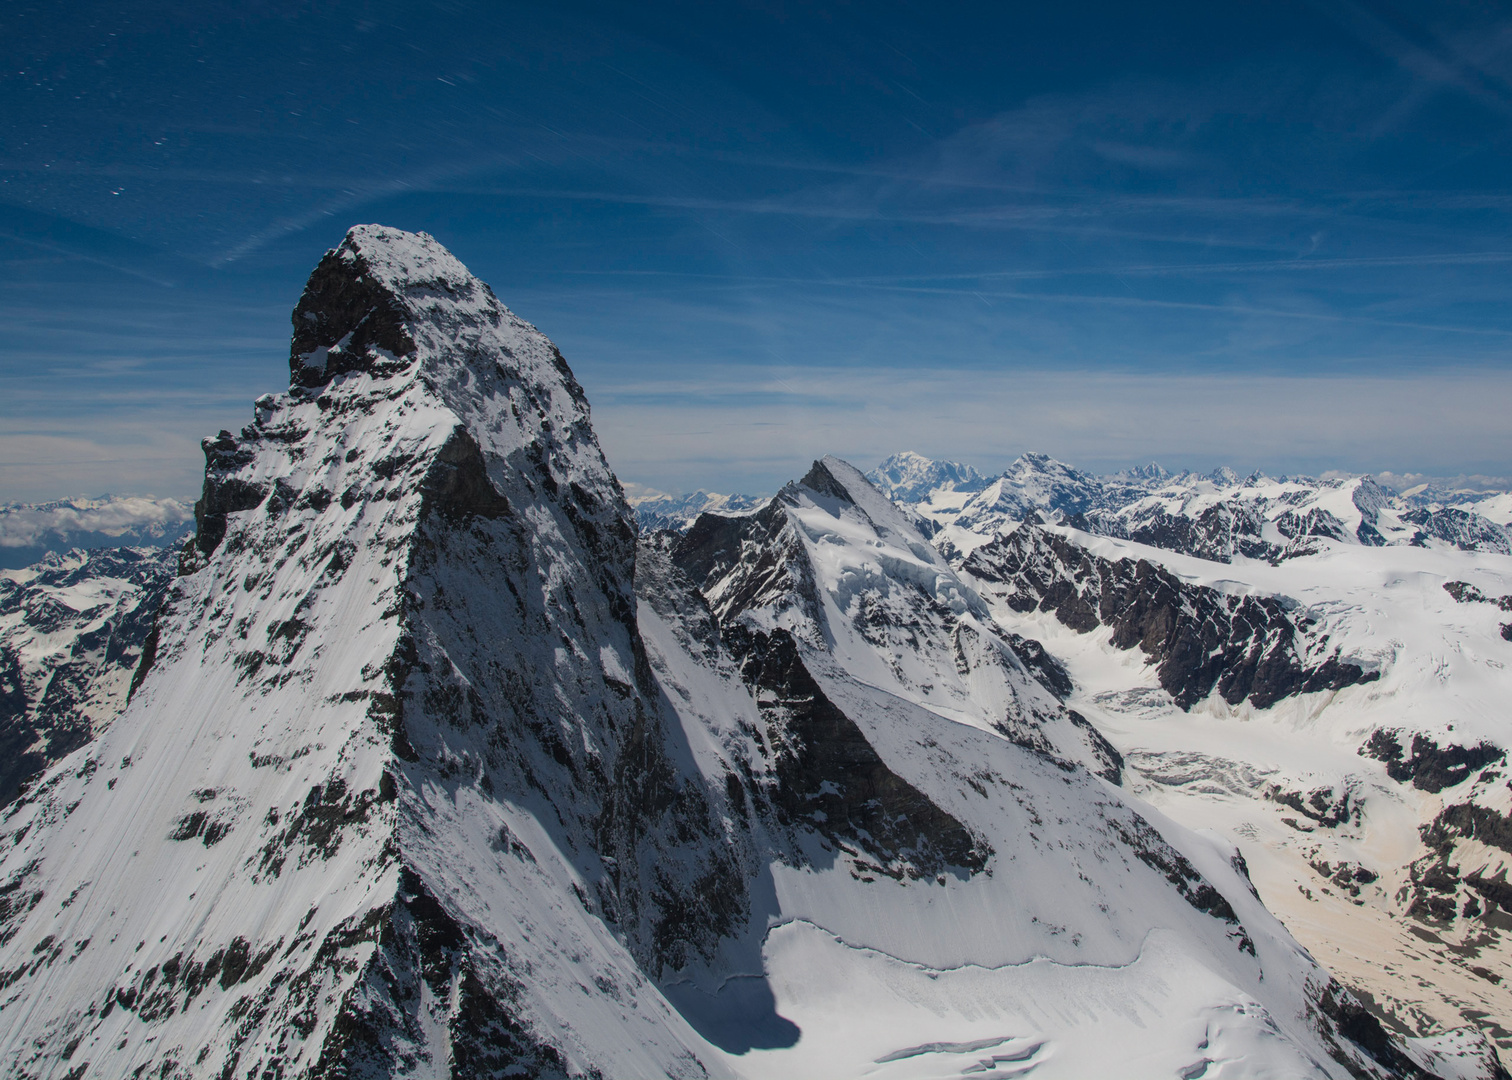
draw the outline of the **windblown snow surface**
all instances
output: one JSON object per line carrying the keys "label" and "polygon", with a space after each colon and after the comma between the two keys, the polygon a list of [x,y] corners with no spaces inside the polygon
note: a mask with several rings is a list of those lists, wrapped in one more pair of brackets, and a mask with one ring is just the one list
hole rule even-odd
{"label": "windblown snow surface", "polygon": [[1393,1037],[1266,911],[1228,840],[1187,830],[1117,785],[1118,756],[1071,703],[1087,696],[1037,644],[995,624],[995,599],[928,545],[914,524],[845,463],[828,458],[753,515],[703,518],[685,535],[636,536],[629,507],[593,436],[585,397],[557,350],[428,237],[361,225],[319,264],[295,312],[290,391],[259,398],[251,425],[208,440],[196,531],[148,640],[130,704],[100,736],[44,773],[5,812],[0,835],[0,1070],[17,1077],[1188,1077],[1502,1076],[1472,1031],[1419,1040]]}

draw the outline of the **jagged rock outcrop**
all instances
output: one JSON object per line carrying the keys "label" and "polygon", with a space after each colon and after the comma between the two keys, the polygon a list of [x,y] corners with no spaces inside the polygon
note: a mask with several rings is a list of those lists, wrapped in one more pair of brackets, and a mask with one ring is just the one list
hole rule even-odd
{"label": "jagged rock outcrop", "polygon": [[1391,778],[1431,793],[1437,793],[1473,778],[1479,770],[1492,763],[1505,763],[1506,754],[1501,748],[1483,741],[1471,746],[1439,745],[1434,739],[1415,733],[1404,751],[1404,733],[1381,729],[1373,732],[1359,753],[1384,762]]}
{"label": "jagged rock outcrop", "polygon": [[1306,619],[1276,597],[1230,594],[1182,580],[1168,570],[1144,560],[1107,560],[1042,527],[1027,524],[976,549],[963,563],[964,571],[1013,611],[1052,611],[1061,623],[1081,633],[1110,626],[1115,648],[1140,648],[1155,667],[1160,684],[1184,710],[1216,692],[1232,705],[1245,701],[1263,709],[1288,696],[1369,682],[1379,674],[1328,650],[1327,641],[1310,636]]}
{"label": "jagged rock outcrop", "polygon": [[110,548],[51,555],[33,567],[0,573],[0,807],[14,799],[26,781],[98,735],[123,709],[158,606],[173,576],[178,552],[163,548]]}

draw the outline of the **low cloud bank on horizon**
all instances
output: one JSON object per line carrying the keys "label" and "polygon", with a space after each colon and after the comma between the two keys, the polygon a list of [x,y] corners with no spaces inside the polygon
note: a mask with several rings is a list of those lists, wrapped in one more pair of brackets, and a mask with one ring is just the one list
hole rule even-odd
{"label": "low cloud bank on horizon", "polygon": [[0,548],[27,548],[60,541],[64,543],[81,534],[94,534],[120,538],[133,533],[146,536],[160,536],[177,530],[193,518],[193,510],[178,500],[135,497],[59,500],[50,505],[0,505]]}

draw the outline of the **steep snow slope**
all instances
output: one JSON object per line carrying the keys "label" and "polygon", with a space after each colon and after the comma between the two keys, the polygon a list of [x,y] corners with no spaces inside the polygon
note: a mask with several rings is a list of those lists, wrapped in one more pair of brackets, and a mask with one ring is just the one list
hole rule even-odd
{"label": "steep snow slope", "polygon": [[178,564],[176,550],[159,548],[115,548],[54,554],[26,569],[0,571],[0,806],[14,798],[23,782],[99,734],[122,710],[155,612]]}
{"label": "steep snow slope", "polygon": [[[261,398],[250,426],[209,440],[197,531],[148,641],[133,702],[102,735],[49,770],[0,821],[0,1070],[24,1077],[717,1076],[1419,1076],[1482,1075],[1471,1046],[1393,1041],[1261,906],[1231,848],[1180,829],[1069,758],[1099,765],[1098,745],[1026,671],[1013,644],[985,622],[985,606],[859,474],[830,459],[759,514],[724,526],[747,534],[711,608],[652,537],[638,551],[629,509],[589,427],[586,400],[560,355],[430,238],[363,225],[320,263],[295,311],[290,392]],[[923,661],[896,655],[917,639]]]}

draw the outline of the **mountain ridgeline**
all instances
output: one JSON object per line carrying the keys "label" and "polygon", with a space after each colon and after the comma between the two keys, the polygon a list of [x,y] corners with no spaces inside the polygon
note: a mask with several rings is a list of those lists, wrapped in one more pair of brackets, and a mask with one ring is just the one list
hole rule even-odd
{"label": "mountain ridgeline", "polygon": [[[1125,761],[1090,719],[1067,705],[1071,676],[1036,640],[1001,627],[992,604],[900,508],[846,463],[827,457],[761,507],[642,537],[591,427],[587,398],[559,351],[429,236],[359,225],[318,264],[295,310],[288,392],[259,397],[248,426],[209,438],[194,539],[180,553],[140,647],[126,702],[29,782],[0,819],[0,1071],[22,1078],[688,1077],[1007,1075],[1422,1077],[1505,1076],[1484,1044],[1465,1032],[1419,1039],[1389,1028],[1304,951],[1261,902],[1235,848],[1178,826],[1121,788]],[[1297,639],[1258,655],[1319,679],[1314,649]],[[1220,602],[1201,615],[1206,625],[1252,617]]]}

